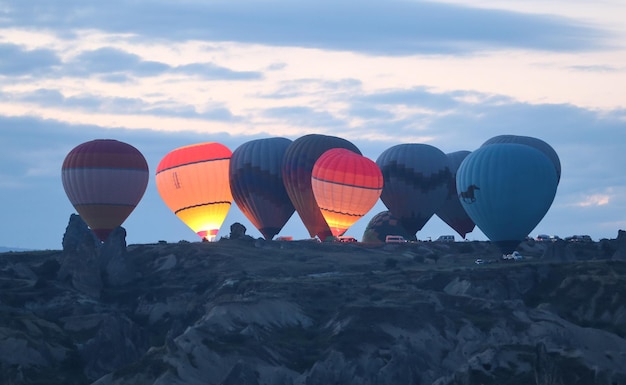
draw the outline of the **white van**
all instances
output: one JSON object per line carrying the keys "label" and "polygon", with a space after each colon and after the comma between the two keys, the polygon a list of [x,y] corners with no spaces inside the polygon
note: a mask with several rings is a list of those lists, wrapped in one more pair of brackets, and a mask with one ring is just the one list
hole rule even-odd
{"label": "white van", "polygon": [[441,235],[435,240],[438,242],[455,242],[455,238],[454,235]]}
{"label": "white van", "polygon": [[406,243],[407,241],[403,236],[397,235],[387,235],[385,241],[387,243]]}

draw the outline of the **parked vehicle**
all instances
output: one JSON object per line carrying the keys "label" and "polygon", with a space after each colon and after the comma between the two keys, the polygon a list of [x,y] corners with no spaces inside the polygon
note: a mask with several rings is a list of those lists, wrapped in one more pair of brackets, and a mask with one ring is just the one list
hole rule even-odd
{"label": "parked vehicle", "polygon": [[550,236],[546,234],[540,234],[536,236],[536,241],[542,242],[546,241],[550,241]]}
{"label": "parked vehicle", "polygon": [[523,256],[517,251],[512,252],[514,253],[504,255],[503,254],[502,259],[507,260],[515,260],[515,261],[524,259],[523,258]]}
{"label": "parked vehicle", "polygon": [[407,241],[403,236],[397,235],[387,235],[385,241],[387,243],[406,243]]}
{"label": "parked vehicle", "polygon": [[484,262],[484,260],[482,259],[476,259],[475,262],[475,264],[483,264]]}
{"label": "parked vehicle", "polygon": [[438,242],[455,242],[455,238],[454,235],[441,235],[435,240]]}
{"label": "parked vehicle", "polygon": [[354,237],[348,236],[341,236],[337,237],[337,239],[338,242],[351,243],[356,243],[357,241]]}
{"label": "parked vehicle", "polygon": [[588,235],[575,235],[571,236],[564,238],[565,241],[572,242],[593,242],[592,238]]}

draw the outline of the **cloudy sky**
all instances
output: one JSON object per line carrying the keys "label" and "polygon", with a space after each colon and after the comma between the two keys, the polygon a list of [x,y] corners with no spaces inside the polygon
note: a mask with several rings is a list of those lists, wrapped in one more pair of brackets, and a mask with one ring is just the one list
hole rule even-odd
{"label": "cloudy sky", "polygon": [[[551,144],[561,157],[562,177],[554,203],[542,222],[530,234],[589,234],[595,239],[616,237],[618,229],[626,229],[626,23],[626,4],[621,0],[498,0],[398,1],[174,0],[170,1],[0,0],[0,194],[3,204],[0,225],[0,246],[59,249],[69,217],[74,211],[61,185],[60,168],[65,155],[76,145],[97,138],[114,138],[134,145],[147,157],[152,176],[143,200],[125,223],[128,243],[187,240],[196,241],[196,235],[174,216],[160,199],[154,184],[154,171],[162,156],[176,147],[203,141],[219,141],[233,150],[245,141],[271,136],[297,137],[314,132],[348,138],[374,161],[386,148],[401,143],[428,143],[446,152],[475,149],[492,136],[503,134],[535,136]],[[420,240],[454,232],[435,216],[418,234]],[[239,220],[252,236],[261,236],[234,205],[219,235],[227,235],[230,224]],[[302,238],[309,236],[295,214],[281,234]],[[380,203],[346,234],[360,238],[369,218],[385,208]],[[478,228],[468,239],[486,239]]]}

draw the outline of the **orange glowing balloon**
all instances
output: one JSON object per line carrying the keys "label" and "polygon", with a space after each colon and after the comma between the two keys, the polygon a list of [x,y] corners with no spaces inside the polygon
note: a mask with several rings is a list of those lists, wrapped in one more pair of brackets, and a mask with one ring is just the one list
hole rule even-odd
{"label": "orange glowing balloon", "polygon": [[217,234],[227,215],[233,201],[229,181],[229,167],[232,151],[220,143],[207,142],[187,146],[175,149],[166,155],[159,164],[156,171],[156,185],[161,197],[166,204],[176,215],[182,221],[202,238],[212,241],[216,238]]}
{"label": "orange glowing balloon", "polygon": [[314,195],[321,212],[329,227],[333,236],[340,236],[346,232],[349,227],[371,210],[379,198],[383,187],[383,177],[378,165],[372,160],[346,149],[336,148],[327,151],[320,156],[313,167],[311,182]]}

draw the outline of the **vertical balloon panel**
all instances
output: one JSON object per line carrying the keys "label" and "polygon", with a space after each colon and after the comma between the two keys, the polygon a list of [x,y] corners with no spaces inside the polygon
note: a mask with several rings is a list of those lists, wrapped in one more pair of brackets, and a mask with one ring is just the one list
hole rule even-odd
{"label": "vertical balloon panel", "polygon": [[222,144],[212,142],[208,142],[178,148],[167,154],[160,162],[156,172],[156,185],[162,199],[175,215],[203,239],[214,240],[229,211],[232,201],[228,171],[232,152]]}
{"label": "vertical balloon panel", "polygon": [[144,157],[135,147],[120,141],[108,139],[99,139],[84,143],[74,148],[65,158],[62,167],[62,182],[67,195],[77,212],[101,241],[106,240],[112,230],[121,225],[131,213],[142,198],[147,186],[149,175],[148,165]]}
{"label": "vertical balloon panel", "polygon": [[456,182],[456,174],[459,167],[462,162],[470,153],[470,151],[457,151],[446,155],[448,159],[451,173],[449,179],[447,196],[444,202],[437,210],[435,214],[465,239],[467,233],[471,232],[475,228],[475,224],[462,206],[457,193]]}

